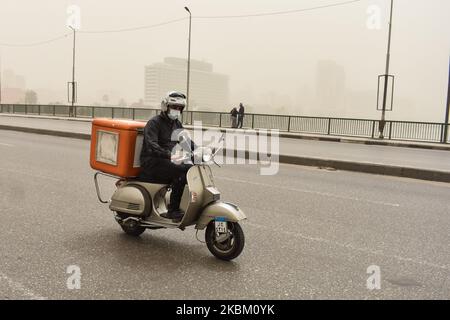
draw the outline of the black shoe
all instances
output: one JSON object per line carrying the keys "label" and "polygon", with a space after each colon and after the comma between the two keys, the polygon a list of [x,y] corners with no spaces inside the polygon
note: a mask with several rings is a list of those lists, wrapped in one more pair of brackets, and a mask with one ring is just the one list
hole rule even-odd
{"label": "black shoe", "polygon": [[171,219],[175,222],[177,222],[181,220],[184,214],[184,212],[179,209],[171,211],[169,211],[166,213],[159,215],[164,218]]}

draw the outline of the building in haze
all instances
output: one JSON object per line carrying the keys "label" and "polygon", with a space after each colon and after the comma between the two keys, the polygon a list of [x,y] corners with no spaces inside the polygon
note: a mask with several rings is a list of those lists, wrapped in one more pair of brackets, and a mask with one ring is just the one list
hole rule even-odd
{"label": "building in haze", "polygon": [[[189,105],[191,109],[202,110],[219,111],[228,110],[229,106],[229,79],[227,75],[217,73],[213,71],[213,64],[191,59],[190,80],[190,90]],[[162,99],[168,91],[177,90],[186,93],[187,83],[187,60],[182,58],[166,57],[162,63],[155,63],[145,67],[145,87],[144,98],[145,104],[151,107],[158,108]]]}
{"label": "building in haze", "polygon": [[1,91],[2,103],[8,104],[24,103],[25,97],[25,93],[26,85],[24,76],[17,75],[14,71],[10,69],[3,70],[2,79],[2,86]]}
{"label": "building in haze", "polygon": [[316,84],[316,103],[319,113],[322,113],[337,117],[343,116],[346,112],[345,107],[345,96],[346,92],[345,81],[346,80],[345,69],[334,61],[330,60],[322,60],[317,63]]}

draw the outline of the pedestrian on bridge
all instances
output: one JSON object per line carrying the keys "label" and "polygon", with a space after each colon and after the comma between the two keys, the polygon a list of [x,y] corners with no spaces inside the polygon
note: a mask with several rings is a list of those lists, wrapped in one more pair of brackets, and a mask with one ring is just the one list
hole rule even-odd
{"label": "pedestrian on bridge", "polygon": [[237,128],[237,123],[238,111],[236,107],[235,107],[231,110],[230,115],[231,113],[231,127],[233,128]]}
{"label": "pedestrian on bridge", "polygon": [[242,128],[243,124],[244,117],[245,111],[245,109],[242,103],[241,102],[239,107],[238,114],[238,119],[237,128]]}

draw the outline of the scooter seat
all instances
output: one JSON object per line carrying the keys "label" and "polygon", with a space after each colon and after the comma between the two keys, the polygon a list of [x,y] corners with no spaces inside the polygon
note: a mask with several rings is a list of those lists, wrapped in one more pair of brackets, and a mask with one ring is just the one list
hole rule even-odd
{"label": "scooter seat", "polygon": [[127,181],[143,182],[145,183],[160,184],[165,186],[169,186],[171,184],[167,182],[168,181],[164,182],[159,181],[152,179],[144,178],[132,178],[134,179],[130,179]]}
{"label": "scooter seat", "polygon": [[168,181],[170,180],[164,181],[156,179],[155,179],[144,174],[140,174],[140,175],[129,180],[134,181],[143,182],[147,183],[162,184],[168,185],[172,182]]}

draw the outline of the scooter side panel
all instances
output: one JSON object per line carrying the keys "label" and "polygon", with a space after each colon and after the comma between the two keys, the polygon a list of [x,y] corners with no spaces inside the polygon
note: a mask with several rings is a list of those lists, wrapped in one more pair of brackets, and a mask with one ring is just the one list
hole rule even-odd
{"label": "scooter side panel", "polygon": [[162,184],[143,182],[135,182],[135,184],[137,184],[145,188],[149,194],[151,199],[152,211],[156,211],[160,214],[166,211],[167,211],[166,205],[165,202],[165,197],[167,197],[167,193],[163,199],[156,195],[164,188],[167,187],[167,184]]}
{"label": "scooter side panel", "polygon": [[[155,194],[165,186],[164,184],[153,184],[133,181],[126,184],[117,189],[114,193],[111,198],[111,202],[109,208],[113,211],[126,213],[136,215],[143,215],[146,213],[146,202],[149,202],[147,206],[153,206],[153,201]],[[142,193],[136,186],[136,185],[141,187],[146,190],[150,199],[146,200],[144,195]],[[147,210],[151,210],[151,207],[147,209]]]}
{"label": "scooter side panel", "polygon": [[242,220],[246,219],[246,215],[244,213],[240,208],[233,204],[228,203],[219,201],[212,203],[205,208],[204,209],[199,220],[197,221],[196,229],[204,229],[208,225],[210,221],[214,220],[217,217],[225,217],[227,221],[234,222],[238,222]]}
{"label": "scooter side panel", "polygon": [[152,183],[137,181],[132,181],[134,182],[130,182],[130,183],[142,186],[143,187],[147,190],[151,197],[153,199],[156,193],[160,191],[163,188],[167,186],[167,184],[162,184]]}
{"label": "scooter side panel", "polygon": [[143,215],[145,210],[145,205],[146,205],[144,196],[140,190],[135,187],[131,186],[125,186],[120,188],[115,191],[111,198],[111,202],[109,206],[110,210],[118,212],[126,213],[134,215]]}

